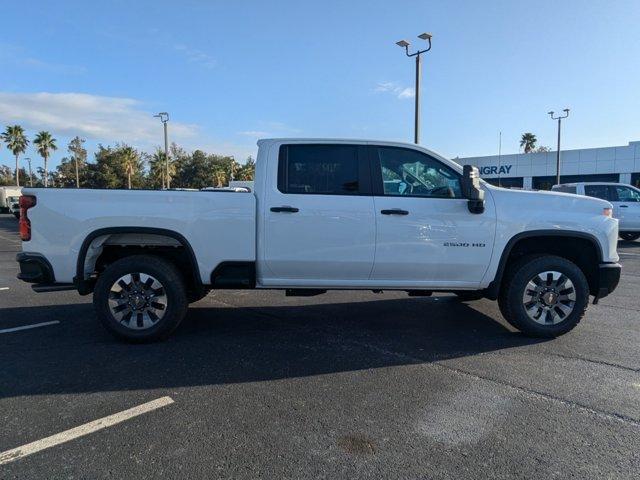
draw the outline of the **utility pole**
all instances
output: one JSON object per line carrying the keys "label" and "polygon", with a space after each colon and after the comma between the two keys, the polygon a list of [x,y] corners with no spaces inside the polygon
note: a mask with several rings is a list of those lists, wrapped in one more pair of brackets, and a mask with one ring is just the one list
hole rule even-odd
{"label": "utility pole", "polygon": [[31,164],[31,160],[30,158],[26,158],[24,159],[28,162],[29,174],[30,182],[30,186],[33,187],[33,180]]}
{"label": "utility pole", "polygon": [[[165,165],[166,188],[168,189],[170,188],[169,165],[168,139],[168,132],[167,125],[169,118],[168,112],[161,112],[153,116],[161,119],[159,120],[163,123],[164,137]],[[165,183],[163,180],[163,189]]]}
{"label": "utility pole", "polygon": [[405,49],[406,57],[416,57],[415,62],[415,66],[416,70],[415,75],[415,94],[414,117],[414,143],[418,144],[420,140],[420,128],[421,124],[420,109],[421,68],[421,54],[428,52],[431,48],[431,43],[432,35],[429,33],[422,33],[417,37],[428,42],[428,46],[426,49],[420,50],[410,54],[408,50],[410,43],[404,40],[401,40],[395,43]]}
{"label": "utility pole", "polygon": [[502,133],[500,130],[499,135],[499,145],[498,164],[498,185],[500,188],[501,184],[501,175],[500,171],[501,163],[501,139]]}
{"label": "utility pole", "polygon": [[554,111],[548,112],[552,120],[557,120],[558,125],[557,130],[557,144],[556,167],[556,185],[560,183],[560,162],[561,140],[561,121],[569,116],[570,109],[566,108],[562,110],[566,114],[554,117]]}

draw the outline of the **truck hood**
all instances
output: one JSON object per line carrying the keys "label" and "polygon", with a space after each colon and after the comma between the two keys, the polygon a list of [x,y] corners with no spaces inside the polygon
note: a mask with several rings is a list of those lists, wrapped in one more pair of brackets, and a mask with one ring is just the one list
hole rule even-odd
{"label": "truck hood", "polygon": [[507,207],[511,208],[515,207],[524,214],[526,212],[535,212],[545,211],[551,216],[566,214],[573,212],[601,214],[604,208],[612,208],[612,205],[607,201],[591,197],[558,192],[544,191],[536,191],[514,190],[491,186],[489,189],[498,209]]}

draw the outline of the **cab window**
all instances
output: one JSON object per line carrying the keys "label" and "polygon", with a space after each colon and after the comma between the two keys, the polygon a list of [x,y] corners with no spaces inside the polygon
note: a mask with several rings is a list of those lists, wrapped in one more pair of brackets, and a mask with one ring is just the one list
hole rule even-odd
{"label": "cab window", "polygon": [[588,196],[597,198],[605,200],[610,200],[609,192],[607,185],[585,185],[584,187],[585,191],[585,195]]}
{"label": "cab window", "polygon": [[460,175],[452,169],[435,159],[421,152],[405,148],[391,147],[381,147],[375,147],[374,162],[374,171],[380,174],[380,193],[386,196],[396,196],[442,198],[462,198],[460,183]]}
{"label": "cab window", "polygon": [[366,189],[361,182],[362,174],[362,164],[359,160],[359,149],[358,145],[306,144],[293,144],[291,145],[281,145],[279,153],[278,190],[283,193],[294,194],[339,195],[356,195],[363,194]]}
{"label": "cab window", "polygon": [[614,186],[614,201],[625,202],[640,202],[640,193],[632,188],[623,186]]}

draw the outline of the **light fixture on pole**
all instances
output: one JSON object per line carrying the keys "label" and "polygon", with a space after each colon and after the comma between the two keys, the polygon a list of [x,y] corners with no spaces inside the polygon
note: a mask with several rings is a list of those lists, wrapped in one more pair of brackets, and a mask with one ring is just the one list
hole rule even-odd
{"label": "light fixture on pole", "polygon": [[414,143],[418,144],[420,139],[420,94],[421,72],[421,54],[428,52],[431,48],[431,44],[432,34],[424,32],[417,37],[428,42],[428,47],[422,50],[418,50],[413,53],[409,53],[409,49],[410,43],[405,40],[401,40],[395,43],[405,50],[407,57],[416,57],[415,89],[415,102],[414,125]]}
{"label": "light fixture on pole", "polygon": [[569,116],[569,108],[563,109],[564,115],[560,115],[554,118],[554,111],[548,112],[552,120],[557,120],[558,124],[557,133],[557,144],[556,167],[556,184],[560,184],[560,161],[561,139],[561,121]]}
{"label": "light fixture on pole", "polygon": [[[169,118],[168,112],[161,112],[153,116],[160,119],[163,124],[164,134],[164,142],[165,160],[166,166],[165,170],[166,184],[166,188],[169,189],[170,188],[169,165],[168,140],[167,125]],[[163,178],[163,188],[165,188],[165,183]]]}

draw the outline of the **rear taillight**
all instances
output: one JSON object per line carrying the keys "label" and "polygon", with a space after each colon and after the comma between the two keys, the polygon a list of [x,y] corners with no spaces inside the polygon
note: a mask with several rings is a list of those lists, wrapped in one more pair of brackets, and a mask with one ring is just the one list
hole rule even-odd
{"label": "rear taillight", "polygon": [[29,241],[31,238],[31,223],[28,217],[27,213],[28,209],[36,205],[36,197],[29,195],[22,195],[19,199],[20,214],[19,227],[20,236],[22,241]]}
{"label": "rear taillight", "polygon": [[603,212],[602,212],[604,216],[612,218],[612,208],[606,207],[604,209],[603,207]]}

